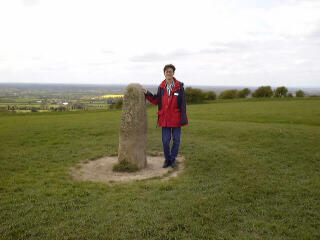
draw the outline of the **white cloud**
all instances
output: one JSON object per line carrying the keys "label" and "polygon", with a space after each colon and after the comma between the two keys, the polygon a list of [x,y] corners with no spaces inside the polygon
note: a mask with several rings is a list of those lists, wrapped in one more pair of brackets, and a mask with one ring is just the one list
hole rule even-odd
{"label": "white cloud", "polygon": [[27,6],[34,6],[38,4],[39,3],[38,0],[21,0],[24,5]]}
{"label": "white cloud", "polygon": [[268,0],[263,1],[245,0],[239,1],[234,0],[212,1],[208,0],[192,1],[174,0],[154,1],[140,0],[136,1],[120,0],[116,1],[88,0],[77,1],[73,0],[64,1],[34,0],[0,1],[0,81],[32,81],[106,83],[121,83],[136,82],[157,84],[163,77],[162,69],[165,64],[172,63],[177,67],[176,75],[188,84],[251,85],[278,83],[282,85],[319,85],[320,69],[319,49],[320,17],[320,1],[304,0]]}

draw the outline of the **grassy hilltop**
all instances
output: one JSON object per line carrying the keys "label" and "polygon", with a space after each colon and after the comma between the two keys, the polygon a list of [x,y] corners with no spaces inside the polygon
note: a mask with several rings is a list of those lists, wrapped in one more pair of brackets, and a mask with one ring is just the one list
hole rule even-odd
{"label": "grassy hilltop", "polygon": [[[157,179],[118,184],[114,186],[105,184],[73,181],[68,171],[80,161],[92,160],[105,155],[114,155],[117,151],[121,110],[37,113],[14,115],[0,115],[0,239],[320,239],[320,98],[307,100],[238,101],[224,101],[198,105],[189,105],[187,109],[190,123],[182,132],[181,154],[186,157],[186,170],[177,178],[161,183]],[[161,151],[161,131],[156,126],[156,108],[152,107],[147,110],[149,115],[148,140],[148,152]]]}

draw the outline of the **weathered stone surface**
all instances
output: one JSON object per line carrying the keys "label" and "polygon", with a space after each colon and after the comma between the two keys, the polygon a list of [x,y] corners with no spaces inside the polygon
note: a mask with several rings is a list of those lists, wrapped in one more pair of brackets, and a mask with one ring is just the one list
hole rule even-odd
{"label": "weathered stone surface", "polygon": [[146,102],[145,97],[142,91],[142,86],[139,84],[130,84],[126,89],[123,100],[122,116],[121,120],[119,141],[118,160],[119,162],[126,161],[137,165],[139,169],[145,168],[147,164],[146,155],[147,129],[147,121]]}

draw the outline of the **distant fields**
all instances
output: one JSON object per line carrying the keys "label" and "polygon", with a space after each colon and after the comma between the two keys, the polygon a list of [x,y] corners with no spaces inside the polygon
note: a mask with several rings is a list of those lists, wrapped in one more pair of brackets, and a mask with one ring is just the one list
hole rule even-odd
{"label": "distant fields", "polygon": [[101,98],[123,98],[124,95],[122,94],[118,94],[120,95],[105,95],[98,97]]}
{"label": "distant fields", "polygon": [[[187,106],[190,124],[182,130],[181,154],[186,158],[186,169],[178,178],[163,182],[154,179],[114,185],[72,181],[68,170],[79,162],[87,159],[92,160],[105,155],[115,155],[118,147],[118,136],[121,114],[120,110],[33,113],[14,115],[0,115],[0,239],[300,239],[320,239],[320,98],[315,98],[288,100],[290,99],[214,101],[204,104]],[[148,110],[148,152],[161,151],[161,129],[156,127],[156,108],[151,106]]]}

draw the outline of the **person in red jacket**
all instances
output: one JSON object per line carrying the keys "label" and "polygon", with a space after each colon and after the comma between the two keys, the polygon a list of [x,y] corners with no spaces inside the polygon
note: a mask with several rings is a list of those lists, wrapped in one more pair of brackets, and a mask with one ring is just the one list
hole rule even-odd
{"label": "person in red jacket", "polygon": [[[162,138],[165,160],[162,168],[167,168],[168,166],[177,167],[176,157],[177,157],[179,150],[180,143],[181,127],[188,125],[188,120],[186,112],[186,98],[183,83],[178,81],[174,76],[175,70],[175,66],[171,64],[167,64],[163,69],[164,73],[166,79],[162,81],[157,90],[157,94],[153,94],[145,88],[141,88],[147,99],[152,103],[158,106],[158,124],[162,129]],[[170,149],[171,138],[173,138],[172,148]]]}

